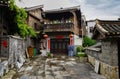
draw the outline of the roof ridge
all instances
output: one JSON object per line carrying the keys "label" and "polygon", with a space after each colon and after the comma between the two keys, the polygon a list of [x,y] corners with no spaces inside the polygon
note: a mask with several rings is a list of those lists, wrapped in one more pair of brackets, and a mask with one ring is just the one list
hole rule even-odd
{"label": "roof ridge", "polygon": [[32,10],[40,8],[43,8],[43,5],[36,5],[38,6],[27,7],[23,8],[27,11]]}
{"label": "roof ridge", "polygon": [[71,10],[75,9],[80,10],[80,5],[77,6],[69,7],[68,7],[63,8],[63,7],[56,9],[46,10],[43,12],[53,12],[60,11]]}

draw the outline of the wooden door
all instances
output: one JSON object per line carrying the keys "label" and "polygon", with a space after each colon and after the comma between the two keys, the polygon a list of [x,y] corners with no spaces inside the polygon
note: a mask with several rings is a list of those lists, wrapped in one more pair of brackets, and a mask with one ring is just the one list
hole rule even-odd
{"label": "wooden door", "polygon": [[50,47],[51,53],[58,54],[67,54],[68,52],[67,53],[67,48],[69,44],[69,39],[58,39],[60,40],[56,39],[51,39],[51,46]]}

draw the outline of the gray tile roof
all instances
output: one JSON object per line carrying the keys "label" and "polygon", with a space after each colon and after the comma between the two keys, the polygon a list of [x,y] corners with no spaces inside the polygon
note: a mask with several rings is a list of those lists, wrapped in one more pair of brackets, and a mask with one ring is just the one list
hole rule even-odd
{"label": "gray tile roof", "polygon": [[116,20],[117,21],[112,21],[100,20],[96,20],[96,24],[95,27],[100,31],[107,35],[120,35],[120,21]]}
{"label": "gray tile roof", "polygon": [[80,10],[80,6],[74,6],[74,7],[62,8],[62,7],[59,9],[47,10],[43,12],[45,13],[59,13],[71,11],[73,10],[76,11]]}
{"label": "gray tile roof", "polygon": [[29,7],[25,7],[25,10],[28,11],[38,9],[42,9],[43,7],[43,5],[36,5],[38,6]]}

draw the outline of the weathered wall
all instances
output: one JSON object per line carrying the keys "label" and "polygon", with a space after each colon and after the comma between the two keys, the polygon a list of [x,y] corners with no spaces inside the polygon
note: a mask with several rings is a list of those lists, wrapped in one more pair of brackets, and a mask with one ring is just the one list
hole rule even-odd
{"label": "weathered wall", "polygon": [[7,34],[8,28],[8,20],[6,18],[7,13],[8,9],[9,8],[4,7],[0,7],[0,36],[4,34],[4,35]]}
{"label": "weathered wall", "polygon": [[[28,12],[28,15],[27,24],[31,26],[36,30],[39,30],[40,28],[41,21],[43,20],[41,14],[42,11],[39,9],[35,9],[37,10],[32,10]],[[37,28],[35,28],[35,23],[36,25]],[[31,13],[32,15],[33,16],[30,15]]]}
{"label": "weathered wall", "polygon": [[[117,41],[113,40],[105,40],[100,43],[102,43],[101,50],[101,54],[100,52],[96,52],[96,50],[95,52],[96,48],[92,48],[88,50],[86,50],[86,53],[90,55],[103,62],[110,65],[114,66],[118,66],[118,52]],[[94,49],[95,49],[95,50],[91,50]]]}
{"label": "weathered wall", "polygon": [[31,26],[36,30],[37,30],[35,27],[35,22],[38,29],[40,29],[40,21],[39,21],[34,18],[30,16],[27,18],[29,18],[28,21],[28,25]]}
{"label": "weathered wall", "polygon": [[[32,27],[33,27],[36,32],[39,33],[41,28],[41,21],[43,20],[41,15],[42,11],[41,9],[37,9],[33,10],[30,10],[28,13],[27,24]],[[27,37],[26,41],[27,47],[30,46],[37,47],[35,48],[39,49],[39,43],[40,45],[39,40],[35,39],[33,39],[29,38],[31,37]],[[32,15],[31,16],[31,14],[32,14]]]}
{"label": "weathered wall", "polygon": [[80,26],[78,24],[77,16],[75,12],[72,12],[73,15],[73,19],[74,23],[73,21],[74,25],[74,30],[73,30],[76,35],[79,35],[79,32],[81,28],[79,28]]}
{"label": "weathered wall", "polygon": [[118,73],[118,52],[117,41],[116,41],[112,39],[110,40],[111,39],[107,40],[103,40],[102,42],[101,51],[97,51],[97,49],[95,48],[88,48],[84,51],[88,54],[88,60],[95,68],[95,61],[99,61],[100,63],[100,74],[104,75],[104,77],[105,75],[107,79],[119,79],[118,76],[119,76]]}
{"label": "weathered wall", "polygon": [[91,38],[93,34],[94,33],[90,32],[90,28],[92,28],[93,27],[94,29],[95,23],[94,19],[93,21],[87,21],[87,36]]}
{"label": "weathered wall", "polygon": [[107,79],[119,79],[118,70],[118,66],[112,66],[101,61],[96,59],[96,58],[90,55],[88,55],[88,62],[91,63],[94,67],[95,69],[95,63],[97,60],[100,64],[100,71],[99,69],[100,74],[104,75],[106,78]]}
{"label": "weathered wall", "polygon": [[102,41],[102,54],[101,52],[102,55],[100,59],[102,61],[110,65],[117,66],[118,64],[118,52],[117,41],[116,41],[112,39],[110,40],[106,40]]}
{"label": "weathered wall", "polygon": [[40,9],[35,9],[37,10],[32,10],[29,12],[42,20],[42,15],[41,17],[42,10]]}
{"label": "weathered wall", "polygon": [[26,49],[25,45],[25,41],[22,39],[18,37],[14,36],[3,36],[1,39],[1,44],[2,44],[1,48],[1,52],[0,56],[3,57],[9,58],[8,59],[9,66],[10,64],[12,67],[17,65],[17,62],[22,63],[24,62],[21,60],[25,58],[25,47]]}
{"label": "weathered wall", "polygon": [[77,35],[74,34],[74,45],[82,45],[82,38]]}

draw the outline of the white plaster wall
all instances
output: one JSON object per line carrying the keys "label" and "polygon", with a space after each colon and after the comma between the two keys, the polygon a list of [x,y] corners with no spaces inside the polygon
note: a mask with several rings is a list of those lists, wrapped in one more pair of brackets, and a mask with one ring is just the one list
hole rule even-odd
{"label": "white plaster wall", "polygon": [[82,45],[82,38],[76,35],[74,35],[74,43],[75,47],[77,45]]}
{"label": "white plaster wall", "polygon": [[95,25],[95,21],[88,21],[87,24],[87,34],[88,32],[87,36],[91,38],[93,34],[93,33],[90,32],[90,27],[94,27]]}

